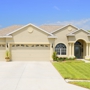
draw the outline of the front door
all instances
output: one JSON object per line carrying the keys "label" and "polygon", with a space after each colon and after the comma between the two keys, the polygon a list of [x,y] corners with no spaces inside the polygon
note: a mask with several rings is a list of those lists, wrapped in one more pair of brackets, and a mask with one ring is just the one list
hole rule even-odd
{"label": "front door", "polygon": [[76,58],[81,58],[81,47],[79,46],[75,46],[75,54]]}
{"label": "front door", "polygon": [[77,41],[74,46],[74,53],[75,57],[79,59],[82,58],[83,53],[82,50],[83,52],[83,47],[81,43],[78,41]]}

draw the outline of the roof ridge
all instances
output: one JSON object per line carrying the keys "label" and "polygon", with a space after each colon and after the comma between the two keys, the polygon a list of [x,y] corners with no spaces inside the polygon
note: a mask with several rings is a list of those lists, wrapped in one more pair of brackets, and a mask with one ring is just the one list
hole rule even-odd
{"label": "roof ridge", "polygon": [[54,26],[52,25],[57,26],[66,26],[64,25],[59,25],[49,24],[51,25],[47,24],[45,25],[39,25],[42,26]]}

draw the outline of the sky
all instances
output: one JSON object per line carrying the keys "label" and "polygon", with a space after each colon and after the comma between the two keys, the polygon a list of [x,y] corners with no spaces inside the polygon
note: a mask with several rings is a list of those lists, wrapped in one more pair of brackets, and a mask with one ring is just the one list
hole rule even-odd
{"label": "sky", "polygon": [[64,25],[71,24],[79,28],[82,28],[86,30],[90,30],[90,0],[0,0],[0,28],[4,28],[12,25],[25,25],[29,23],[31,23],[37,26],[44,25],[49,25],[47,24],[54,25]]}

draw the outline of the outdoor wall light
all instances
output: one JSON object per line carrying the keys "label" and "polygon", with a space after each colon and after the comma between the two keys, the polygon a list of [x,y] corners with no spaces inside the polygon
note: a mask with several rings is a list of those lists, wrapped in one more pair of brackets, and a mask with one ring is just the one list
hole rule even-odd
{"label": "outdoor wall light", "polygon": [[8,42],[7,44],[7,49],[8,47]]}
{"label": "outdoor wall light", "polygon": [[52,44],[52,49],[53,47],[53,42]]}

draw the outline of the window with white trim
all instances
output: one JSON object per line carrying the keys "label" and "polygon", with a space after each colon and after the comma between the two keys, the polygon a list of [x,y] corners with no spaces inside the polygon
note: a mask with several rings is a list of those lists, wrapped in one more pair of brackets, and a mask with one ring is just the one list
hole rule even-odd
{"label": "window with white trim", "polygon": [[55,50],[56,51],[57,55],[66,55],[66,46],[62,43],[60,43],[56,45]]}

